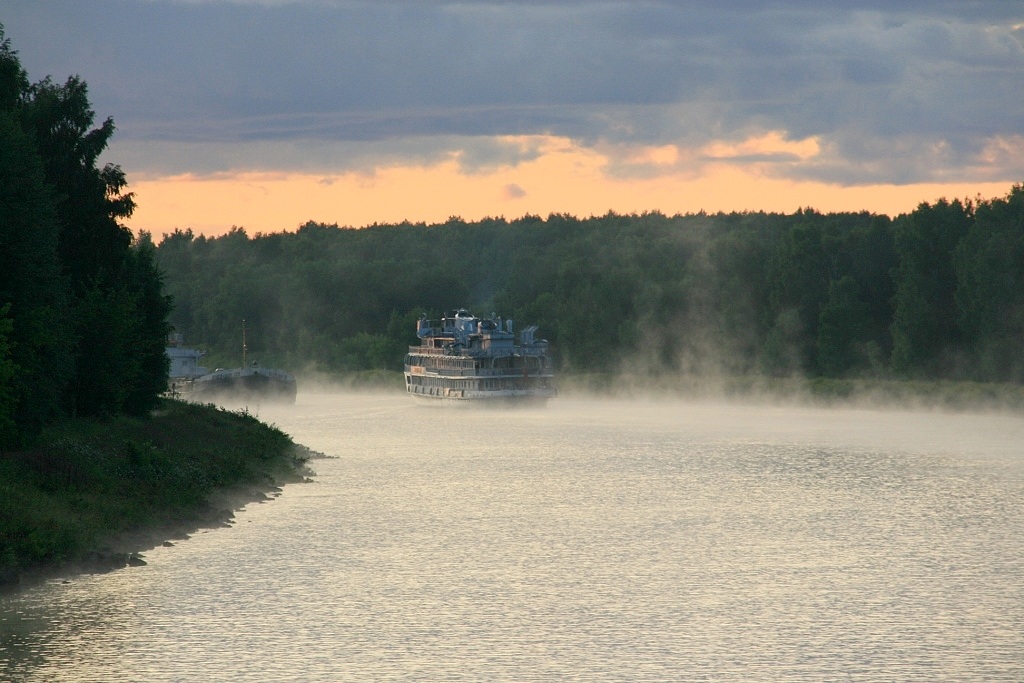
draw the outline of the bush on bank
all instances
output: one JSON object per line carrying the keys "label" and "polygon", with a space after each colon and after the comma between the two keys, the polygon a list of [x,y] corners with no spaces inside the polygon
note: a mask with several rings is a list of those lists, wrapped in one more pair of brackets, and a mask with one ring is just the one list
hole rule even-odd
{"label": "bush on bank", "polygon": [[165,398],[149,417],[120,416],[74,420],[51,426],[30,450],[0,453],[0,585],[16,583],[23,574],[40,569],[72,565],[113,547],[120,539],[161,530],[169,534],[193,529],[225,514],[210,503],[213,494],[243,490],[251,499],[281,483],[302,480],[308,456],[282,431],[247,414]]}

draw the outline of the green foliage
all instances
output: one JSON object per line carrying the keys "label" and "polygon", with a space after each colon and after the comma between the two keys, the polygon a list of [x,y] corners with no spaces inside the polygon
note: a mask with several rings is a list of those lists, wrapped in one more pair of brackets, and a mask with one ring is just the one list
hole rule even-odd
{"label": "green foliage", "polygon": [[262,488],[300,479],[304,462],[287,435],[247,414],[173,401],[162,401],[157,415],[147,418],[83,419],[48,428],[33,449],[0,456],[0,577],[44,563],[51,565],[79,558],[113,541],[118,535],[162,525],[202,524],[210,495],[216,490],[238,487]]}
{"label": "green foliage", "polygon": [[0,402],[0,448],[28,445],[44,426],[68,414],[142,413],[151,408],[165,387],[167,363],[164,353],[170,301],[163,293],[151,242],[134,244],[131,233],[117,221],[131,215],[135,204],[121,169],[110,164],[98,169],[97,162],[115,129],[109,117],[96,129],[85,82],[74,76],[59,86],[48,77],[31,85],[0,25],[0,194],[0,306],[6,306],[11,328],[6,334],[5,391],[14,397]]}
{"label": "green foliage", "polygon": [[896,276],[895,309],[893,319],[893,368],[902,375],[926,377],[948,373],[955,363],[954,355],[961,341],[955,297],[956,281],[953,257],[960,240],[967,234],[973,219],[973,205],[941,200],[932,205],[923,202],[912,214],[901,217],[895,223],[895,242],[899,260]]}
{"label": "green foliage", "polygon": [[787,315],[776,316],[776,327],[784,325],[786,329],[779,332],[792,347],[795,366],[792,370],[807,371],[813,368],[815,330],[822,306],[827,295],[829,282],[829,256],[825,250],[823,218],[820,214],[800,211],[794,216],[795,222],[782,236],[769,260],[768,284],[770,309],[781,313],[791,311],[792,321]]}
{"label": "green foliage", "polygon": [[864,332],[869,329],[868,306],[861,300],[858,287],[854,278],[849,275],[831,282],[828,289],[828,300],[820,310],[818,328],[818,362],[820,370],[824,375],[832,377],[842,376],[853,367],[864,365],[863,359],[858,357],[861,344],[865,342],[863,338]]}
{"label": "green foliage", "polygon": [[12,344],[10,340],[13,324],[8,315],[10,308],[10,304],[2,304],[0,308],[0,443],[10,443],[16,439],[17,427],[14,418],[15,408],[17,404],[16,390],[13,381],[17,372],[17,367],[12,358]]}
{"label": "green foliage", "polygon": [[155,246],[144,232],[125,258],[124,288],[132,302],[131,320],[134,324],[131,345],[125,352],[138,360],[137,370],[127,377],[127,389],[122,409],[126,412],[137,415],[145,414],[155,406],[159,396],[167,389],[167,376],[169,368],[169,360],[165,353],[166,340],[171,330],[168,317],[173,307],[171,298],[164,293],[163,276],[156,265]]}
{"label": "green foliage", "polygon": [[116,220],[129,217],[135,208],[131,194],[121,194],[127,182],[122,171],[112,164],[98,170],[96,164],[114,131],[113,121],[109,118],[98,128],[90,130],[95,116],[89,105],[86,83],[72,76],[61,86],[47,78],[31,86],[21,113],[23,124],[42,158],[47,182],[54,188],[60,231],[59,252],[64,270],[75,293],[79,293],[99,282],[104,283],[116,281],[122,270],[122,261],[131,243],[131,233]]}
{"label": "green foliage", "polygon": [[4,430],[0,442],[0,448],[11,447],[30,439],[47,423],[60,415],[65,390],[73,368],[66,288],[58,255],[59,224],[56,213],[53,188],[46,183],[43,161],[29,134],[21,125],[20,112],[28,95],[28,81],[0,28],[0,92],[6,95],[0,97],[0,175],[0,306],[7,305],[11,324],[9,336],[11,362],[16,372],[10,380],[14,399],[6,405],[4,419],[13,421],[18,428]]}
{"label": "green foliage", "polygon": [[978,203],[974,223],[956,248],[955,259],[957,286],[955,297],[959,314],[958,321],[964,337],[969,343],[969,354],[978,380],[1024,382],[1024,186],[1016,185],[1005,198]]}

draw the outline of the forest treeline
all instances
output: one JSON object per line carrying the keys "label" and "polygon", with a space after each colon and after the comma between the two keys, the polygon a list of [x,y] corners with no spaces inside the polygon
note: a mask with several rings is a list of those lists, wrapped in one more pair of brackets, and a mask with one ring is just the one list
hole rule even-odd
{"label": "forest treeline", "polygon": [[191,341],[206,348],[213,365],[238,365],[245,319],[250,357],[291,370],[329,373],[401,368],[406,345],[415,342],[415,319],[461,306],[540,326],[540,334],[550,341],[562,370],[582,373],[689,374],[940,379],[1024,383],[1024,187],[1015,184],[1001,199],[935,200],[897,218],[867,213],[822,213],[808,209],[789,214],[755,212],[666,216],[658,213],[577,218],[560,214],[467,222],[455,217],[442,224],[375,225],[356,230],[310,222],[290,233],[248,235],[242,227],[212,239],[184,230],[163,237],[155,251],[175,306],[169,321]]}
{"label": "forest treeline", "polygon": [[167,361],[164,352],[171,300],[164,294],[152,244],[140,243],[120,221],[130,216],[135,206],[122,169],[115,165],[96,166],[115,129],[109,117],[95,129],[85,81],[73,76],[60,85],[49,78],[31,84],[0,24],[0,450],[26,445],[47,425],[66,417],[127,413],[143,414],[155,405],[166,386]]}

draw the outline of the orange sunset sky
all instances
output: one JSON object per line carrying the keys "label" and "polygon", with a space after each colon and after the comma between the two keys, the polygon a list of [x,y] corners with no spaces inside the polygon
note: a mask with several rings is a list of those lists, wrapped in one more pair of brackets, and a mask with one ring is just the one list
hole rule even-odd
{"label": "orange sunset sky", "polygon": [[[679,168],[650,177],[625,178],[608,175],[608,157],[563,139],[551,141],[543,156],[524,164],[468,174],[453,160],[427,166],[398,166],[335,175],[256,171],[200,176],[185,174],[141,180],[130,183],[139,205],[128,226],[153,233],[154,238],[177,229],[191,228],[196,235],[219,236],[233,226],[244,227],[249,234],[292,231],[307,221],[355,227],[405,221],[435,223],[456,215],[468,221],[501,216],[511,219],[527,214],[567,213],[580,217],[605,214],[659,211],[665,214],[744,211],[792,212],[804,206],[823,211],[866,211],[894,216],[913,210],[920,202],[941,199],[1004,196],[1011,182],[886,184],[847,186],[773,177],[756,167],[709,162],[693,173]],[[672,156],[675,151],[666,149],[644,152]]]}

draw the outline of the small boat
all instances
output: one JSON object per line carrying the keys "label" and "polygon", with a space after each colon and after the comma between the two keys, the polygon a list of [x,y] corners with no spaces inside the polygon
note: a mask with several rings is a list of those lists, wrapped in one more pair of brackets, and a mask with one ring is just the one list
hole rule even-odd
{"label": "small boat", "polygon": [[417,335],[421,341],[420,346],[410,346],[405,358],[405,378],[407,393],[417,398],[432,401],[484,404],[513,403],[544,403],[558,394],[554,386],[553,365],[546,340],[534,338],[538,327],[530,326],[521,330],[517,344],[511,320],[504,321],[492,314],[491,318],[478,318],[463,308],[443,317],[439,324],[424,317],[417,322]]}

